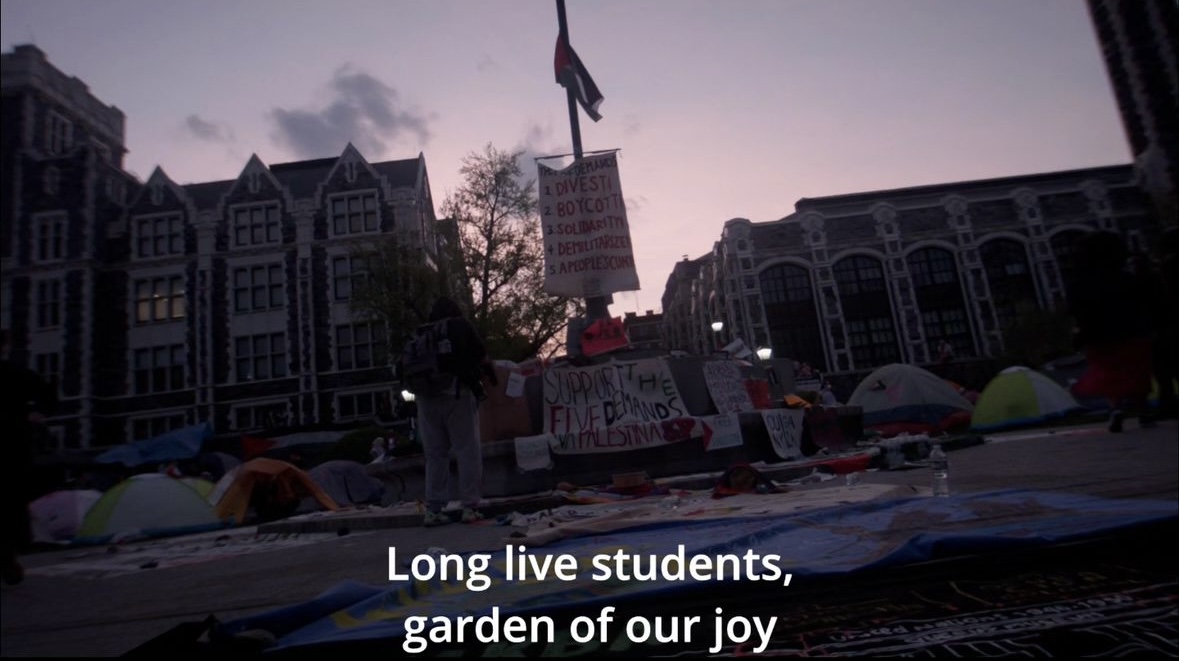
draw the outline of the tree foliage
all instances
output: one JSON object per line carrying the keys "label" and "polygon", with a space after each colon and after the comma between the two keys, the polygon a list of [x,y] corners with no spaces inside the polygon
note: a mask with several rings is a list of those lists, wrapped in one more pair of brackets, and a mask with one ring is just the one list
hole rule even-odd
{"label": "tree foliage", "polygon": [[500,151],[489,143],[482,152],[472,152],[465,157],[460,170],[464,182],[443,202],[443,215],[457,222],[458,240],[450,261],[463,271],[470,285],[473,308],[471,316],[475,327],[485,339],[491,357],[522,361],[534,355],[551,353],[563,335],[569,318],[580,313],[581,301],[543,293],[544,259],[534,180],[525,178],[519,160],[523,152]]}
{"label": "tree foliage", "polygon": [[352,252],[354,275],[347,284],[335,282],[335,286],[350,287],[350,306],[353,313],[362,318],[383,323],[387,330],[391,350],[395,352],[408,338],[413,329],[424,323],[435,298],[444,291],[445,274],[427,264],[423,250],[395,234],[381,237],[375,241],[357,245]]}

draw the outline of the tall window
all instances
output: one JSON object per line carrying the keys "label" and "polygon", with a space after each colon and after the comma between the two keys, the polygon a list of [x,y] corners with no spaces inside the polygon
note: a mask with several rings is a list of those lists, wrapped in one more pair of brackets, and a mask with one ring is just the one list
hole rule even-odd
{"label": "tall window", "polygon": [[839,292],[848,339],[855,368],[860,369],[875,367],[899,361],[900,357],[895,326],[893,320],[891,298],[880,260],[865,256],[850,256],[835,263],[833,270]]}
{"label": "tall window", "polygon": [[356,323],[336,326],[336,366],[338,370],[364,369],[385,364],[385,334],[384,325],[380,323]]}
{"label": "tall window", "polygon": [[184,253],[184,236],[182,219],[178,213],[170,215],[136,219],[135,225],[136,231],[136,257],[158,257],[172,255],[180,255]]}
{"label": "tall window", "polygon": [[244,207],[237,207],[232,210],[234,241],[234,246],[246,246],[271,244],[281,242],[281,228],[278,205],[271,203]]}
{"label": "tall window", "polygon": [[389,391],[382,391],[342,394],[337,395],[336,416],[338,420],[343,420],[359,418],[370,418],[374,416],[387,414],[390,410]]}
{"label": "tall window", "polygon": [[819,325],[819,319],[809,271],[803,267],[785,264],[768,268],[760,274],[760,283],[772,345],[776,355],[794,359],[824,369],[825,355]]}
{"label": "tall window", "polygon": [[185,349],[182,343],[138,349],[134,350],[134,390],[136,394],[146,394],[166,392],[185,389]]}
{"label": "tall window", "polygon": [[332,259],[333,293],[336,301],[345,301],[350,299],[355,291],[359,290],[363,286],[368,274],[365,260],[359,257],[339,256]]}
{"label": "tall window", "polygon": [[1011,326],[1017,318],[1019,307],[1026,304],[1036,305],[1036,294],[1035,283],[1028,260],[1025,246],[1020,242],[1013,239],[998,238],[988,241],[980,247],[980,255],[984,265],[999,328],[1005,329]]}
{"label": "tall window", "polygon": [[284,292],[284,272],[282,263],[267,264],[234,269],[234,310],[239,313],[265,310],[284,307],[286,303]]}
{"label": "tall window", "polygon": [[66,256],[65,252],[67,217],[63,211],[55,213],[37,216],[34,222],[34,253],[35,261],[43,263],[62,260]]}
{"label": "tall window", "polygon": [[907,259],[921,316],[924,333],[931,348],[936,347],[941,340],[947,341],[953,348],[956,356],[967,356],[975,354],[969,318],[963,296],[954,254],[943,248],[929,247],[912,252]]}
{"label": "tall window", "polygon": [[1077,255],[1079,242],[1087,233],[1082,230],[1069,230],[1058,233],[1051,238],[1051,247],[1057,261],[1062,286],[1067,294],[1069,286],[1077,278]]}
{"label": "tall window", "polygon": [[45,144],[46,151],[50,154],[58,155],[63,154],[72,147],[73,141],[72,123],[61,115],[50,110],[47,117],[46,125]]}
{"label": "tall window", "polygon": [[183,412],[166,415],[141,418],[132,420],[132,441],[146,440],[186,426],[186,416]]}
{"label": "tall window", "polygon": [[280,378],[288,375],[288,363],[284,333],[269,333],[235,338],[235,354],[237,379],[241,381]]}
{"label": "tall window", "polygon": [[342,235],[375,232],[379,230],[379,224],[376,194],[372,192],[336,196],[330,199],[330,214],[332,230],[334,235]]}
{"label": "tall window", "polygon": [[177,320],[185,318],[186,308],[185,276],[165,276],[155,278],[135,280],[136,309],[136,324]]}
{"label": "tall window", "polygon": [[241,430],[284,427],[287,423],[288,407],[285,402],[268,403],[248,406],[236,407],[233,411],[233,421],[235,429]]}
{"label": "tall window", "polygon": [[36,328],[50,328],[59,326],[61,322],[62,296],[62,282],[58,280],[39,280],[36,285]]}
{"label": "tall window", "polygon": [[34,370],[47,382],[52,384],[56,387],[60,387],[61,363],[60,352],[50,352],[48,353],[39,353],[34,355]]}

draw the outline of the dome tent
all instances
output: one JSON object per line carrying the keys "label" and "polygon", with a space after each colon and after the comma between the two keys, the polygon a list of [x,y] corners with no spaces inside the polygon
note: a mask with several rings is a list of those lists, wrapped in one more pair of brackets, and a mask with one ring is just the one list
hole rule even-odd
{"label": "dome tent", "polygon": [[973,411],[974,406],[943,379],[924,369],[911,365],[894,363],[877,369],[862,380],[848,400],[848,405],[861,407],[864,415],[864,425],[887,436],[904,432],[917,433],[939,433],[954,425],[957,420]]}
{"label": "dome tent", "polygon": [[222,520],[243,524],[252,506],[260,518],[272,518],[270,512],[289,509],[292,514],[302,499],[310,496],[326,510],[336,511],[339,507],[315,480],[304,471],[287,462],[275,459],[260,457],[246,462],[232,469],[217,483],[207,499],[215,508],[217,517]]}
{"label": "dome tent", "polygon": [[215,529],[222,526],[209,503],[193,488],[174,478],[158,473],[144,473],[124,480],[107,491],[88,511],[78,532],[75,543],[105,543],[121,535],[166,536]]}
{"label": "dome tent", "polygon": [[1076,399],[1063,387],[1047,376],[1026,367],[1014,366],[1003,370],[990,381],[981,393],[973,414],[971,428],[977,431],[992,431],[1040,423],[1082,408]]}

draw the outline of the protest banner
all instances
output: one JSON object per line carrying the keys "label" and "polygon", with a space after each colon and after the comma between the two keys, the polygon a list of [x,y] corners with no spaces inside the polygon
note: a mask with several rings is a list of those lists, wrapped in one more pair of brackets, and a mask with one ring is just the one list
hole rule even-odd
{"label": "protest banner", "polygon": [[608,427],[573,432],[553,434],[554,442],[551,449],[554,454],[582,454],[623,451],[688,440],[701,435],[702,428],[698,419],[691,416],[655,422],[636,422],[619,424]]}
{"label": "protest banner", "polygon": [[803,427],[804,411],[797,409],[769,409],[762,411],[763,419],[768,432],[774,452],[782,459],[793,459],[802,457],[801,446]]}
{"label": "protest banner", "polygon": [[703,417],[701,421],[705,450],[710,451],[733,447],[741,446],[743,442],[739,421],[739,416],[735,413],[722,413],[715,415]]}
{"label": "protest banner", "polygon": [[614,292],[638,290],[639,286],[627,216],[619,178],[617,152],[610,152],[580,158],[564,169],[557,170],[538,163],[539,202],[545,257],[544,291],[554,295],[586,298],[603,296]]}
{"label": "protest banner", "polygon": [[735,362],[727,360],[711,360],[703,363],[702,370],[708,391],[718,412],[723,413],[730,412],[753,411],[754,407],[739,368]]}

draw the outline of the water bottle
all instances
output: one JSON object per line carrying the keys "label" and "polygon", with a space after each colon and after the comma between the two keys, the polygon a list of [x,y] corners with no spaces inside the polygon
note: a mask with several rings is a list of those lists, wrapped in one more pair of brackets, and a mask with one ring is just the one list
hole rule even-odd
{"label": "water bottle", "polygon": [[948,459],[944,451],[940,445],[934,445],[929,457],[929,461],[932,477],[932,494],[935,496],[950,496],[949,477],[949,464]]}

